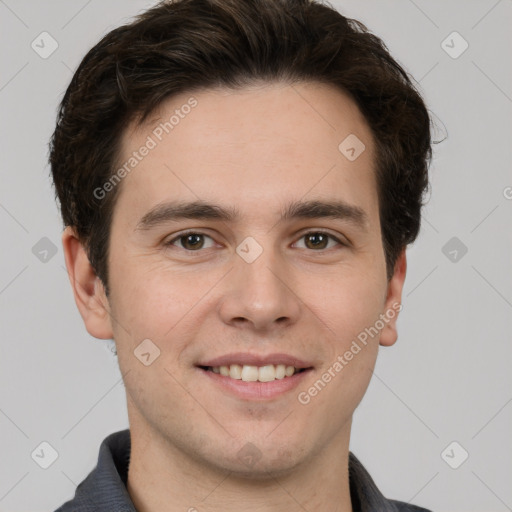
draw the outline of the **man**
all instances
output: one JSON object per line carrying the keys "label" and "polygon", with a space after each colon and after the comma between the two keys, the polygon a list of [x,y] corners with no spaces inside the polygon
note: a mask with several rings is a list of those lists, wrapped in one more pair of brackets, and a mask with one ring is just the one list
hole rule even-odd
{"label": "man", "polygon": [[302,0],[185,0],[160,3],[130,23],[107,34],[83,59],[63,99],[51,145],[50,163],[65,225],[62,241],[73,294],[89,334],[99,339],[114,339],[126,390],[130,429],[107,436],[101,447],[97,466],[77,489],[75,497],[58,511],[353,511],[422,511],[427,509],[385,498],[349,447],[352,415],[369,385],[379,346],[390,346],[397,340],[396,323],[406,271],[405,247],[417,237],[431,151],[430,122],[425,105],[401,67],[391,58],[382,42],[356,22],[319,3]]}

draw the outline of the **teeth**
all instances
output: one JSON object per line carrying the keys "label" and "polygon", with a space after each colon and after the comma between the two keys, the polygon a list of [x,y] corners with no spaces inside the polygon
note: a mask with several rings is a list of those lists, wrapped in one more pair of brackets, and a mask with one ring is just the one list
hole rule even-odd
{"label": "teeth", "polygon": [[269,382],[275,380],[276,373],[274,365],[268,365],[266,366],[260,367],[258,370],[258,380],[261,382]]}
{"label": "teeth", "polygon": [[259,367],[251,365],[243,365],[233,364],[229,366],[212,367],[208,368],[215,373],[238,380],[242,380],[246,382],[253,382],[257,381],[262,382],[270,382],[276,379],[282,379],[293,375],[299,371],[294,366],[287,366],[283,364],[273,365],[267,365]]}
{"label": "teeth", "polygon": [[230,364],[229,372],[229,376],[234,379],[240,380],[242,377],[242,368],[240,365],[235,364],[231,365]]}
{"label": "teeth", "polygon": [[286,366],[282,364],[278,364],[280,365],[276,365],[275,370],[276,368],[276,375],[275,375],[277,379],[281,379],[285,377],[286,373]]}
{"label": "teeth", "polygon": [[250,382],[254,382],[258,380],[259,376],[259,374],[258,367],[254,366],[252,366],[244,365],[242,369],[241,377],[243,381]]}

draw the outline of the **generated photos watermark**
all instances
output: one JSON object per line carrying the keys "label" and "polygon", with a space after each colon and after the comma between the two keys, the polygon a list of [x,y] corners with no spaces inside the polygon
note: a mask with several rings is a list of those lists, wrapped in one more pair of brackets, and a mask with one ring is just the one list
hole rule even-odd
{"label": "generated photos watermark", "polygon": [[167,121],[159,123],[147,137],[145,143],[132,153],[131,155],[103,185],[94,189],[93,194],[96,199],[101,200],[119,184],[153,149],[157,147],[158,143],[162,141],[165,135],[169,134],[198,104],[197,99],[192,96],[187,101],[174,111]]}
{"label": "generated photos watermark", "polygon": [[332,381],[343,369],[367,344],[370,337],[372,339],[379,334],[389,321],[393,319],[403,308],[402,304],[396,302],[384,313],[382,313],[372,326],[366,328],[358,334],[357,339],[353,340],[349,349],[345,351],[343,355],[338,355],[335,360],[314,384],[306,390],[299,393],[297,399],[302,405],[306,405],[325,388],[328,383]]}

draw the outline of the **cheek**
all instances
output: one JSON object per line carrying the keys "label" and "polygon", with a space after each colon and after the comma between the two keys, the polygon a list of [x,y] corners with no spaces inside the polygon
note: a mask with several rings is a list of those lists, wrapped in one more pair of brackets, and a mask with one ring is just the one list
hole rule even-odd
{"label": "cheek", "polygon": [[[112,315],[115,319],[114,335],[118,349],[118,359],[122,373],[130,372],[126,379],[126,387],[138,407],[152,409],[152,402],[158,403],[177,404],[183,391],[177,382],[167,370],[180,364],[182,354],[198,323],[193,324],[191,310],[205,292],[194,288],[184,293],[187,283],[183,277],[174,278],[168,273],[155,270],[151,272],[136,272],[134,263],[123,270],[120,266],[112,276]],[[154,415],[164,414],[165,410],[159,411],[155,410]],[[144,358],[145,353],[149,354],[145,365]],[[160,421],[166,419],[160,416]]]}
{"label": "cheek", "polygon": [[360,332],[374,324],[382,312],[386,288],[385,281],[367,267],[363,271],[356,268],[348,268],[337,276],[333,275],[331,279],[324,279],[321,288],[313,293],[313,289],[310,285],[304,295],[320,320],[331,329],[331,334],[336,337],[340,349],[357,337]]}
{"label": "cheek", "polygon": [[334,423],[345,422],[360,402],[369,385],[378,353],[379,343],[379,334],[373,329],[382,311],[382,284],[378,288],[371,280],[365,281],[353,277],[333,283],[320,294],[316,294],[316,312],[320,320],[319,324],[327,325],[324,349],[326,355],[313,386],[304,390],[313,402],[313,396],[320,413],[328,408]]}
{"label": "cheek", "polygon": [[143,261],[135,259],[120,263],[111,275],[112,301],[115,306],[115,313],[129,325],[131,330],[135,330],[134,335],[159,338],[177,322],[186,312],[188,304],[195,297],[194,288],[190,288],[184,294],[185,281],[179,274],[166,272],[164,268],[147,267]]}
{"label": "cheek", "polygon": [[334,333],[330,338],[329,356],[322,371],[329,374],[326,379],[333,374],[332,380],[333,384],[330,388],[330,399],[326,394],[325,398],[341,405],[338,413],[342,416],[347,409],[355,408],[364,395],[370,381],[378,353],[380,331],[375,330],[375,326],[383,309],[385,292],[385,282],[378,273],[372,274],[367,268],[367,273],[353,271],[353,272],[335,281],[326,289],[322,300],[321,317]]}
{"label": "cheek", "polygon": [[160,264],[149,266],[135,260],[129,264],[119,265],[111,277],[112,298],[111,302],[112,314],[115,319],[114,335],[119,347],[119,352],[126,352],[128,358],[143,340],[150,339],[161,351],[161,361],[171,360],[178,363],[183,362],[182,354],[199,329],[198,315],[205,315],[206,301],[205,297],[218,279],[217,274],[212,272],[200,279]]}

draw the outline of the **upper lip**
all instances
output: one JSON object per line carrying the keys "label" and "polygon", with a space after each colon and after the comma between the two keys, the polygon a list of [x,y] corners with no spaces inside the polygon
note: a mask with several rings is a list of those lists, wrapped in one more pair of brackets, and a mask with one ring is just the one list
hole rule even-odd
{"label": "upper lip", "polygon": [[264,355],[240,352],[223,355],[206,361],[201,362],[196,366],[212,367],[229,366],[232,364],[259,366],[283,364],[289,366],[293,366],[298,369],[313,367],[311,364],[292,355],[281,353],[276,353]]}

